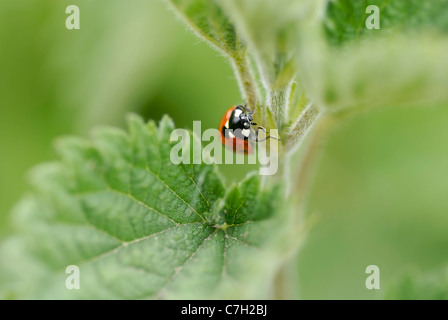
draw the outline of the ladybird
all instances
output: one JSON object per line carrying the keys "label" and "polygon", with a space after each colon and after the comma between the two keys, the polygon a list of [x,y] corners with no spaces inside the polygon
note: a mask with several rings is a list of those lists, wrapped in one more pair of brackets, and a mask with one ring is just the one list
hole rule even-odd
{"label": "ladybird", "polygon": [[220,122],[219,129],[223,145],[233,150],[233,151],[247,154],[251,154],[253,151],[251,145],[249,144],[249,140],[260,142],[262,142],[272,137],[269,136],[258,140],[258,132],[261,130],[267,133],[266,129],[260,126],[253,130],[252,126],[258,125],[253,120],[252,114],[255,113],[245,106],[242,105],[232,106],[232,107],[226,111]]}

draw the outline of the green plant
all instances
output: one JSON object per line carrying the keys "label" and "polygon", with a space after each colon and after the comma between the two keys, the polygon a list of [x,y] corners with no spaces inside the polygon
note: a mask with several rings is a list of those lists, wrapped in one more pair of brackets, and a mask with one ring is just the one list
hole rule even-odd
{"label": "green plant", "polygon": [[[91,141],[72,138],[62,139],[58,146],[61,161],[37,167],[32,174],[35,191],[18,204],[13,214],[18,232],[1,246],[1,255],[9,258],[0,260],[0,292],[7,297],[72,298],[284,298],[296,296],[296,286],[287,287],[294,273],[288,263],[298,250],[313,217],[305,215],[307,196],[322,147],[331,131],[354,114],[376,107],[403,106],[448,102],[447,82],[448,64],[445,58],[448,46],[445,35],[448,31],[442,10],[429,9],[419,1],[351,1],[279,0],[240,1],[236,0],[169,0],[171,6],[195,33],[230,60],[242,93],[242,98],[256,113],[257,120],[269,129],[278,129],[282,139],[279,146],[280,173],[270,178],[251,174],[237,185],[226,189],[215,167],[210,165],[173,165],[168,157],[172,144],[168,139],[175,125],[166,116],[157,127],[152,121],[146,124],[137,116],[129,117],[129,134],[115,129],[98,130]],[[367,31],[364,27],[365,8],[373,2],[386,12],[382,27],[386,32]],[[77,265],[81,267],[82,290],[66,290],[64,268],[69,265]],[[447,1],[438,0],[435,6],[441,9]]]}

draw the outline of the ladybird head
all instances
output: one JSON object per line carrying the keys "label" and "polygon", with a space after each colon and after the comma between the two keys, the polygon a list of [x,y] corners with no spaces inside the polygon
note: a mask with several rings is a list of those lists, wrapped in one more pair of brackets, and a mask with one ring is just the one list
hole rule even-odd
{"label": "ladybird head", "polygon": [[257,124],[253,122],[253,116],[254,111],[252,111],[245,106],[239,105],[235,108],[241,110],[241,111],[238,115],[239,120],[238,118],[239,125],[241,129],[250,129],[251,125],[255,125]]}

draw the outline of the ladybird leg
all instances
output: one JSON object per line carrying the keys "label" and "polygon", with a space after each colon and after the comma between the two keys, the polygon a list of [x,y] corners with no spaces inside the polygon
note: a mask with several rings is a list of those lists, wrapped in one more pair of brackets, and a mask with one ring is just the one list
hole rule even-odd
{"label": "ladybird leg", "polygon": [[268,136],[262,139],[258,139],[258,137],[253,141],[259,142],[263,142],[267,140],[267,139],[282,140],[278,137],[270,136]]}
{"label": "ladybird leg", "polygon": [[264,127],[258,126],[255,132],[255,137],[251,136],[249,136],[250,139],[257,142],[261,142],[265,141],[270,138],[277,140],[281,140],[280,139],[279,137],[269,136],[266,137],[262,139],[259,139],[258,136],[260,130],[265,131],[263,132],[267,133],[267,131]]}

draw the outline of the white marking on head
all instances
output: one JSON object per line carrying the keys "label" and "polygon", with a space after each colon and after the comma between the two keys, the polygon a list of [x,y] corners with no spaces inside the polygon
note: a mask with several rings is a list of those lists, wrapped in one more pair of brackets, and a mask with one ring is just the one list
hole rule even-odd
{"label": "white marking on head", "polygon": [[225,124],[225,128],[229,128],[229,120],[227,120]]}
{"label": "white marking on head", "polygon": [[243,112],[243,111],[239,109],[235,109],[234,114],[235,116],[239,118],[240,116]]}

